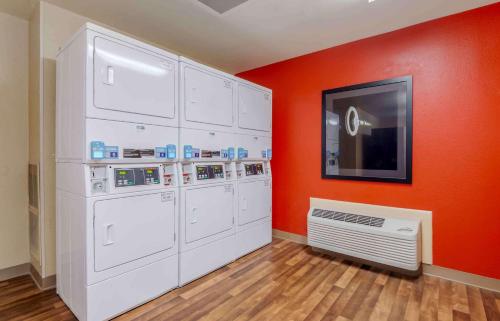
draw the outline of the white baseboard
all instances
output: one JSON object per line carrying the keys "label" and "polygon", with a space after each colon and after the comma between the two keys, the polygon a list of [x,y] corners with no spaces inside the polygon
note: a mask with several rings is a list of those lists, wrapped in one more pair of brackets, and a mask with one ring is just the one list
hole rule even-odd
{"label": "white baseboard", "polygon": [[[500,280],[483,276],[447,268],[428,264],[423,264],[423,273],[427,275],[433,276],[461,283],[481,288],[497,292],[500,292]],[[307,244],[307,237],[302,235],[283,231],[277,229],[273,229],[273,237],[284,239],[301,244]]]}

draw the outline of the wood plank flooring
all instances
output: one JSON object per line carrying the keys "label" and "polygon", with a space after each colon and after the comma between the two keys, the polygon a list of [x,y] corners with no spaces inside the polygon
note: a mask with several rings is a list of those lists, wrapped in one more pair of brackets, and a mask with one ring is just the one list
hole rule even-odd
{"label": "wood plank flooring", "polygon": [[[457,321],[500,321],[500,294],[429,276],[413,279],[313,252],[309,247],[282,240],[275,239],[272,244],[246,256],[184,287],[170,292],[115,319],[119,321],[166,320],[268,320],[277,321],[298,320],[311,321],[315,320],[352,321],[405,321],[422,320]],[[29,277],[25,276],[0,283],[0,320],[77,320],[59,298],[54,290],[40,291]]]}

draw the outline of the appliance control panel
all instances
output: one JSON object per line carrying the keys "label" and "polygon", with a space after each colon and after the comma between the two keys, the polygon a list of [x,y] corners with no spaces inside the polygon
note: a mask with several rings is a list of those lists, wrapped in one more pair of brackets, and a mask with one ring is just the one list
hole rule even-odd
{"label": "appliance control panel", "polygon": [[223,179],[224,178],[224,174],[223,165],[197,165],[196,168],[196,176],[198,180],[218,179],[222,178]]}
{"label": "appliance control panel", "polygon": [[191,185],[206,184],[217,183],[221,181],[227,181],[236,179],[235,163],[233,162],[208,163],[202,162],[196,163],[188,162],[179,165],[179,185],[184,186]]}
{"label": "appliance control panel", "polygon": [[271,172],[270,163],[269,161],[255,162],[257,161],[250,162],[238,162],[234,165],[236,165],[236,171],[237,179],[247,179],[266,177],[271,177]]}
{"label": "appliance control panel", "polygon": [[262,163],[254,163],[252,164],[244,164],[245,171],[245,175],[248,176],[260,175],[264,175],[264,167]]}
{"label": "appliance control panel", "polygon": [[160,184],[159,167],[140,167],[138,168],[114,168],[114,177],[115,187],[137,186],[142,185],[151,185]]}
{"label": "appliance control panel", "polygon": [[178,186],[180,183],[178,179],[178,168],[176,163],[151,164],[112,164],[108,165],[104,164],[99,164],[88,166],[86,173],[89,183],[88,195],[96,195],[120,193],[127,193],[133,191],[147,190]]}

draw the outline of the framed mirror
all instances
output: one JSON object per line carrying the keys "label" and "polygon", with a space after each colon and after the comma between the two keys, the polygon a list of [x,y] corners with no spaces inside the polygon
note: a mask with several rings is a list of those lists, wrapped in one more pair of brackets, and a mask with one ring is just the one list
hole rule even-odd
{"label": "framed mirror", "polygon": [[322,92],[322,178],[393,182],[410,184],[412,180],[412,76],[405,76],[396,78],[344,87],[326,90]]}

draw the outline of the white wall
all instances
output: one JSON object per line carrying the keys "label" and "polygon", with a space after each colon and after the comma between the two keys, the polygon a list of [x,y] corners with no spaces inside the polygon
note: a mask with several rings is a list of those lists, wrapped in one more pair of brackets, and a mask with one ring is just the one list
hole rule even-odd
{"label": "white wall", "polygon": [[2,151],[0,155],[0,269],[30,262],[28,234],[28,189],[27,185],[28,165],[28,81],[29,77],[28,68],[28,22],[18,18],[0,12],[0,136],[0,144]]}

